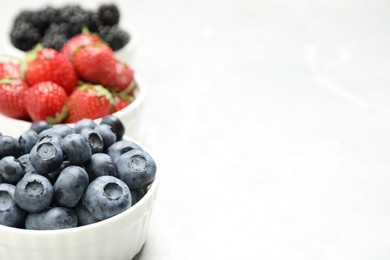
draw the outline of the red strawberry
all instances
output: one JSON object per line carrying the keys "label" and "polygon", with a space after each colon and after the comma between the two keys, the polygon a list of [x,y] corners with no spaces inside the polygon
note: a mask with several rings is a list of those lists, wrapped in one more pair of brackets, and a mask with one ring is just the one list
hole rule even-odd
{"label": "red strawberry", "polygon": [[73,56],[73,63],[77,73],[84,80],[91,83],[98,84],[103,84],[104,79],[114,68],[116,62],[114,54],[111,48],[104,44],[93,44],[80,47]]}
{"label": "red strawberry", "polygon": [[49,81],[53,82],[59,85],[64,88],[69,95],[78,84],[78,78],[73,66],[62,54],[57,51],[53,49],[47,48],[43,48],[39,50],[34,50],[28,54],[27,59],[27,70],[25,74],[25,79],[28,84],[33,85],[40,82]]}
{"label": "red strawberry", "polygon": [[111,113],[114,113],[128,106],[134,99],[132,96],[121,95],[119,94],[113,96],[113,104],[111,108]]}
{"label": "red strawberry", "polygon": [[72,62],[73,55],[76,50],[80,47],[84,45],[87,45],[95,43],[102,42],[100,38],[97,35],[89,33],[80,33],[67,40],[60,50],[60,51],[68,60]]}
{"label": "red strawberry", "polygon": [[134,79],[134,72],[130,67],[125,64],[121,62],[117,61],[115,64],[114,68],[110,71],[103,80],[102,84],[107,87],[114,89],[116,91],[122,91],[126,89],[131,84]]}
{"label": "red strawberry", "polygon": [[110,113],[110,109],[112,102],[112,96],[110,92],[102,86],[98,85],[86,84],[74,90],[72,94],[70,95],[68,100],[69,114],[66,120],[66,123],[74,123],[84,118],[88,118],[95,119],[103,117]]}
{"label": "red strawberry", "polygon": [[15,62],[9,61],[0,61],[0,79],[5,78],[3,77],[17,78],[21,78],[21,68],[20,64]]}
{"label": "red strawberry", "polygon": [[45,120],[53,124],[62,122],[68,113],[68,109],[66,103],[68,97],[65,91],[62,87],[55,83],[48,81],[43,82],[31,86],[25,97],[25,105],[28,112],[33,121]]}
{"label": "red strawberry", "polygon": [[4,78],[0,80],[0,113],[1,113],[7,116],[19,119],[28,119],[28,114],[25,107],[25,98],[26,94],[30,87],[21,79]]}

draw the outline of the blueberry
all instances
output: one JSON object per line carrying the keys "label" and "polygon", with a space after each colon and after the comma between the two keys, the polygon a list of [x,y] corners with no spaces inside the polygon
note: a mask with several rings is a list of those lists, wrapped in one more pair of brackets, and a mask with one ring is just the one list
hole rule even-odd
{"label": "blueberry", "polygon": [[74,208],[77,215],[78,222],[78,226],[82,226],[99,222],[99,220],[95,219],[92,215],[85,207],[83,204],[84,203],[78,203],[78,205]]}
{"label": "blueberry", "polygon": [[111,126],[106,124],[100,124],[94,128],[95,131],[100,134],[100,135],[103,139],[104,147],[104,151],[110,146],[117,141],[116,136],[116,135],[113,131]]}
{"label": "blueberry", "polygon": [[48,142],[40,142],[35,145],[32,149],[30,153],[30,161],[34,168],[38,173],[49,173],[54,171],[58,169],[62,165],[63,161],[63,152],[60,146],[53,142]]}
{"label": "blueberry", "polygon": [[25,173],[23,165],[16,159],[12,156],[6,156],[0,160],[0,175],[5,178],[8,182],[8,183],[15,184],[23,177]]}
{"label": "blueberry", "polygon": [[50,133],[47,131],[43,131],[41,135],[40,133],[38,136],[39,138],[37,142],[37,143],[50,142],[52,142],[60,146],[63,138],[59,135],[55,133]]}
{"label": "blueberry", "polygon": [[74,129],[68,125],[57,125],[53,127],[42,131],[42,132],[39,133],[39,138],[40,138],[45,135],[58,135],[63,138],[64,137],[67,135],[74,133]]}
{"label": "blueberry", "polygon": [[12,227],[20,227],[24,222],[27,212],[20,208],[14,199],[15,186],[10,184],[0,183],[0,224]]}
{"label": "blueberry", "polygon": [[85,168],[89,176],[91,181],[97,178],[97,177],[109,175],[110,176],[115,176],[117,175],[116,171],[116,167],[112,160],[112,159],[108,154],[102,153],[96,153],[92,155],[91,159],[85,166]]}
{"label": "blueberry", "polygon": [[74,126],[75,133],[81,133],[81,130],[85,128],[87,128],[94,129],[97,125],[97,123],[93,120],[89,118],[85,118],[76,122]]}
{"label": "blueberry", "polygon": [[138,202],[145,196],[146,192],[144,189],[130,189],[130,190],[132,197],[132,206],[136,204]]}
{"label": "blueberry", "polygon": [[33,146],[37,143],[38,139],[38,135],[35,131],[31,130],[27,130],[23,132],[22,133],[19,138],[19,144],[20,150],[22,154],[26,154],[29,153]]}
{"label": "blueberry", "polygon": [[155,162],[151,156],[146,152],[144,150],[134,149],[123,154],[116,163],[118,178],[124,181],[128,185],[130,189],[138,189],[143,188],[149,184],[154,180],[156,172],[156,166]]}
{"label": "blueberry", "polygon": [[58,125],[52,128],[54,132],[55,133],[59,135],[64,138],[66,136],[70,134],[74,133],[74,129],[68,125],[64,124],[59,124],[61,125]]}
{"label": "blueberry", "polygon": [[69,161],[63,161],[62,165],[56,170],[47,174],[47,175],[52,182],[54,184],[58,177],[65,168],[71,165]]}
{"label": "blueberry", "polygon": [[89,145],[85,139],[79,134],[69,134],[62,139],[61,145],[63,152],[66,154],[67,158],[72,165],[82,165],[88,161],[90,160],[92,153],[91,149]]}
{"label": "blueberry", "polygon": [[10,136],[5,135],[1,135],[3,136],[0,136],[0,159],[6,156],[19,156],[20,152],[20,150],[18,141],[14,138]]}
{"label": "blueberry", "polygon": [[107,124],[111,126],[112,130],[115,134],[116,136],[116,140],[118,141],[122,139],[125,132],[125,128],[122,122],[119,118],[112,115],[107,115],[103,117],[100,124]]}
{"label": "blueberry", "polygon": [[50,230],[63,229],[75,227],[78,225],[76,213],[72,210],[67,208],[61,207],[52,207],[54,208],[49,208],[41,212],[35,213],[29,213],[26,218],[25,225],[26,229],[35,230]]}
{"label": "blueberry", "polygon": [[103,138],[101,136],[98,132],[92,129],[88,128],[83,128],[80,133],[82,137],[86,140],[89,145],[91,149],[92,154],[96,153],[100,153],[103,152],[104,148]]}
{"label": "blueberry", "polygon": [[118,214],[122,212],[131,207],[132,200],[130,191],[126,184],[122,181],[115,177],[111,176],[102,176],[97,178],[89,184],[86,190],[82,199],[82,202],[86,209],[91,213],[92,217],[99,220],[103,220],[109,218]]}
{"label": "blueberry", "polygon": [[48,207],[51,203],[53,199],[53,187],[49,180],[43,176],[39,174],[28,174],[23,177],[16,185],[15,194],[15,200],[18,205],[23,209],[29,212],[33,212],[33,213],[41,211]]}
{"label": "blueberry", "polygon": [[136,149],[141,149],[137,144],[131,141],[126,140],[123,140],[116,142],[110,146],[107,150],[107,154],[111,156],[114,162],[115,162],[119,159],[121,155],[131,150]]}
{"label": "blueberry", "polygon": [[8,183],[8,182],[4,177],[0,175],[0,183]]}
{"label": "blueberry", "polygon": [[44,130],[49,129],[53,127],[54,126],[46,121],[35,121],[37,122],[33,122],[30,127],[30,130],[32,130],[36,132],[38,134]]}
{"label": "blueberry", "polygon": [[64,169],[60,174],[57,179],[53,187],[54,191],[54,200],[58,205],[71,208],[76,206],[83,194],[89,183],[89,178],[87,172],[82,168],[78,166],[69,166]]}
{"label": "blueberry", "polygon": [[35,172],[35,170],[30,161],[30,155],[29,153],[27,154],[22,155],[16,159],[21,163],[23,167],[25,172],[27,173],[28,172]]}

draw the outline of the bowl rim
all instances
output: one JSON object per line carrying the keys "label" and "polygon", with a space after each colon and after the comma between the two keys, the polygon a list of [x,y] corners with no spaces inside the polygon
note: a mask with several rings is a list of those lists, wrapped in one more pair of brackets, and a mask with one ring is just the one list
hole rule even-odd
{"label": "bowl rim", "polygon": [[[134,213],[141,207],[150,200],[153,200],[153,198],[156,194],[160,181],[159,173],[157,171],[155,178],[151,184],[149,184],[148,189],[145,195],[135,204],[126,210],[122,212],[107,219],[101,221],[86,225],[63,229],[47,230],[32,230],[20,228],[11,227],[3,225],[0,225],[0,234],[4,232],[12,233],[16,235],[37,236],[42,236],[65,235],[71,233],[75,234],[85,232],[92,231],[97,228],[109,225],[110,223],[123,218]],[[144,145],[141,144],[137,141],[127,136],[124,136],[124,140],[127,140],[135,142],[143,149],[150,154],[149,150],[145,149]],[[154,154],[150,156],[155,160]]]}

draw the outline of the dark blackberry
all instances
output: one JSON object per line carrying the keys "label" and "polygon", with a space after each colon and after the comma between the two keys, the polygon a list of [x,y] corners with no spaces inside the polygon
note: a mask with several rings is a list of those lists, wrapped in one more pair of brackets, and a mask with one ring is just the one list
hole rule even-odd
{"label": "dark blackberry", "polygon": [[42,33],[53,23],[60,23],[60,14],[58,9],[50,6],[48,6],[38,11],[38,16],[39,16],[42,23],[42,27],[41,28],[43,29]]}
{"label": "dark blackberry", "polygon": [[119,8],[114,4],[102,4],[98,9],[98,15],[100,20],[102,21],[103,25],[113,26],[119,23],[120,15]]}
{"label": "dark blackberry", "polygon": [[27,51],[30,50],[41,40],[41,36],[38,29],[31,23],[29,23],[21,20],[17,22],[16,22],[13,27],[10,34],[11,41],[12,45],[19,49],[23,51]]}
{"label": "dark blackberry", "polygon": [[52,48],[58,50],[60,50],[63,44],[67,41],[69,33],[69,25],[65,23],[60,23],[62,24],[51,24],[47,30],[46,30],[44,35],[42,38],[41,42],[44,47]]}
{"label": "dark blackberry", "polygon": [[99,27],[102,26],[102,23],[99,18],[97,12],[92,11],[88,10],[87,12],[86,10],[88,17],[87,24],[87,28],[88,28],[90,32],[98,32]]}
{"label": "dark blackberry", "polygon": [[130,34],[125,31],[121,29],[116,25],[114,26],[105,26],[100,28],[99,30],[99,34],[102,39],[107,43],[108,43],[111,48],[115,51],[120,49],[124,47],[130,40]]}
{"label": "dark blackberry", "polygon": [[33,25],[33,27],[34,27],[38,29],[42,26],[42,22],[38,13],[34,11],[26,10],[22,10],[14,19],[14,26],[21,21],[29,23]]}
{"label": "dark blackberry", "polygon": [[69,29],[70,37],[75,35],[81,32],[83,27],[87,26],[88,20],[88,15],[86,11],[78,5],[67,5],[60,9],[60,11],[61,21],[66,23],[69,25],[70,31]]}

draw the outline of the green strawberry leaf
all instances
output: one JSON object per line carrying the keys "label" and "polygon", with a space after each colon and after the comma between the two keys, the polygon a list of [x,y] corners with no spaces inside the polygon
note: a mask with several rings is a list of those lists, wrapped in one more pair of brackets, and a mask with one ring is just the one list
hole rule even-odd
{"label": "green strawberry leaf", "polygon": [[0,80],[0,85],[7,85],[12,83],[12,78],[10,77],[5,77],[1,79]]}
{"label": "green strawberry leaf", "polygon": [[104,87],[101,85],[95,85],[87,83],[84,84],[77,88],[82,91],[88,89],[92,88],[93,89],[96,91],[97,96],[103,96],[112,104],[114,103],[112,95],[109,90]]}
{"label": "green strawberry leaf", "polygon": [[119,94],[127,96],[129,96],[133,90],[134,90],[137,85],[135,81],[136,80],[132,80],[132,81],[123,91],[119,92]]}
{"label": "green strawberry leaf", "polygon": [[37,58],[38,54],[38,53],[42,48],[43,50],[43,46],[42,44],[38,44],[31,50],[26,52],[26,55],[24,59],[24,62],[28,63],[35,60]]}
{"label": "green strawberry leaf", "polygon": [[50,117],[50,116],[46,118],[46,121],[51,124],[57,124],[62,122],[67,116],[69,112],[69,108],[68,105],[65,105],[60,112],[57,113],[53,116],[55,117]]}

